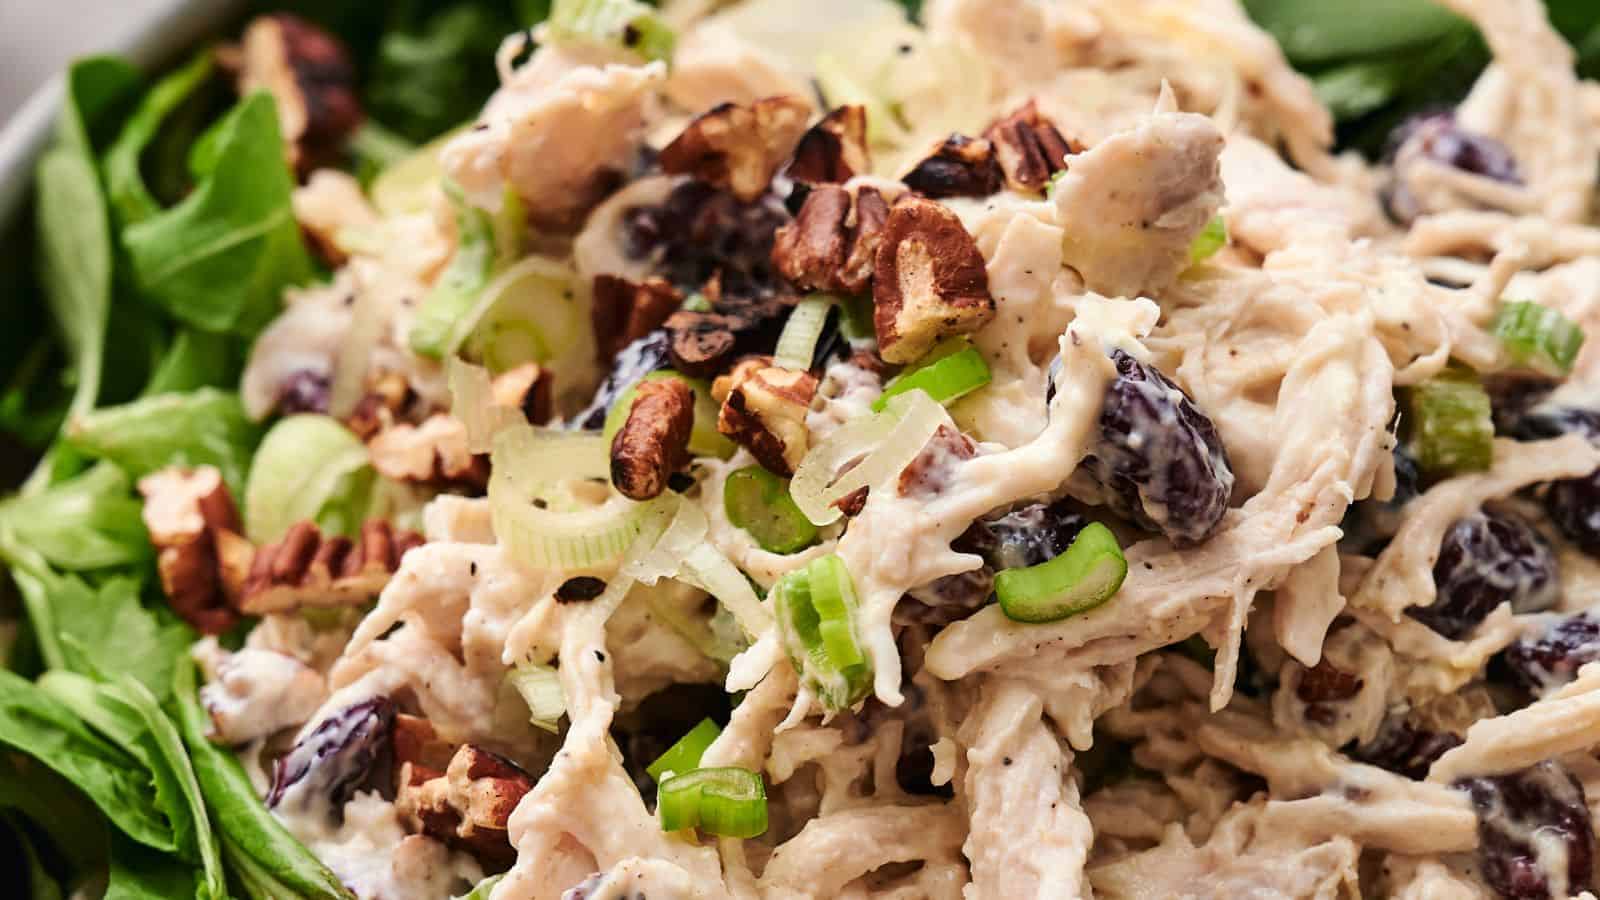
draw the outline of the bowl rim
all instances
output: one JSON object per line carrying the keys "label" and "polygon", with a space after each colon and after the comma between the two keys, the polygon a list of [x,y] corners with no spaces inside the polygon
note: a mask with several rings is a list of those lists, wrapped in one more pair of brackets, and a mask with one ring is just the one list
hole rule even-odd
{"label": "bowl rim", "polygon": [[[0,131],[0,234],[8,235],[32,186],[34,165],[48,142],[64,96],[65,72],[58,71],[27,99]],[[245,0],[170,0],[142,17],[100,52],[124,56],[142,69],[152,71],[206,35],[225,24],[246,6]]]}

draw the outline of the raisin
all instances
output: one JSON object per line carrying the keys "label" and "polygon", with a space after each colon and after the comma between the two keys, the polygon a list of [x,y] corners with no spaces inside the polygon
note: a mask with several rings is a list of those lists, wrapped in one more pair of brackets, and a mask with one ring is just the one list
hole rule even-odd
{"label": "raisin", "polygon": [[[1587,555],[1600,557],[1600,470],[1586,476],[1552,482],[1542,495],[1545,512],[1562,533]],[[1536,440],[1559,437],[1571,433],[1579,434],[1600,446],[1600,409],[1565,406],[1545,406],[1521,416],[1515,428],[1515,436],[1521,439]]]}
{"label": "raisin", "polygon": [[1423,780],[1434,762],[1446,752],[1462,743],[1462,738],[1447,732],[1436,732],[1415,727],[1401,717],[1392,717],[1384,721],[1376,737],[1370,742],[1354,749],[1350,754],[1354,759],[1415,780]]}
{"label": "raisin", "polygon": [[288,376],[279,386],[276,412],[282,415],[290,415],[300,413],[327,413],[331,395],[331,376],[325,372],[310,370],[297,370]]}
{"label": "raisin", "polygon": [[1559,600],[1559,584],[1555,554],[1542,537],[1522,520],[1507,514],[1483,511],[1466,516],[1453,523],[1444,537],[1433,573],[1438,596],[1430,607],[1410,607],[1406,613],[1452,641],[1465,637],[1502,602],[1509,601],[1517,614],[1547,610]]}
{"label": "raisin", "polygon": [[[1452,112],[1444,111],[1415,116],[1405,121],[1391,134],[1385,158],[1392,163],[1404,156],[1418,155],[1438,163],[1472,174],[1511,184],[1521,184],[1522,180],[1515,158],[1504,144],[1490,137],[1459,127]],[[1395,221],[1406,224],[1425,212],[1418,200],[1403,183],[1396,179],[1385,186],[1380,197],[1385,210]]]}
{"label": "raisin", "polygon": [[1534,433],[1548,426],[1538,420],[1548,418],[1548,411],[1534,412],[1558,383],[1544,378],[1519,375],[1502,374],[1483,376],[1482,383],[1490,398],[1493,422],[1497,434],[1510,435],[1526,439],[1558,436],[1566,429],[1541,435]]}
{"label": "raisin", "polygon": [[623,214],[622,239],[624,252],[636,259],[651,259],[657,273],[687,294],[700,290],[707,281],[717,278],[724,296],[768,297],[783,291],[783,282],[770,260],[776,230],[791,219],[780,200],[769,195],[748,204],[699,181],[687,181],[672,191],[660,205],[635,207]]}
{"label": "raisin", "polygon": [[1508,775],[1475,777],[1458,780],[1453,786],[1468,792],[1478,817],[1479,845],[1477,855],[1483,878],[1501,897],[1531,900],[1568,897],[1588,887],[1592,876],[1594,844],[1590,813],[1581,783],[1555,761],[1548,761]]}
{"label": "raisin", "polygon": [[669,366],[669,338],[666,331],[658,329],[630,343],[615,356],[610,373],[601,383],[589,404],[572,418],[571,428],[597,430],[602,428],[608,411],[625,390],[649,373]]}
{"label": "raisin", "polygon": [[326,717],[285,755],[274,763],[271,785],[265,801],[269,807],[276,807],[287,801],[303,810],[313,803],[331,803],[331,810],[337,811],[389,760],[396,707],[387,697],[379,696],[352,705]]}
{"label": "raisin", "polygon": [[1540,633],[1528,633],[1506,648],[1502,657],[1514,679],[1536,695],[1557,688],[1574,680],[1578,669],[1586,664],[1600,659],[1600,621],[1586,613],[1556,620]]}
{"label": "raisin", "polygon": [[1107,389],[1099,421],[1100,434],[1083,465],[1087,474],[1102,487],[1104,499],[1113,510],[1185,547],[1205,540],[1223,516],[1234,482],[1231,466],[1213,423],[1174,382],[1157,370],[1118,349],[1111,354],[1119,375]]}

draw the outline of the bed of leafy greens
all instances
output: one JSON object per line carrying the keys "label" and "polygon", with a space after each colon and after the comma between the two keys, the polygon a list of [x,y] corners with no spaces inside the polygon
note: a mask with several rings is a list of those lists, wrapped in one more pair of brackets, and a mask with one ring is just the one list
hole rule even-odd
{"label": "bed of leafy greens", "polygon": [[[262,430],[245,415],[235,388],[250,341],[276,313],[283,288],[325,276],[304,245],[289,204],[293,181],[270,96],[235,97],[205,49],[156,79],[111,56],[74,63],[53,142],[37,166],[31,213],[0,256],[0,291],[9,303],[0,354],[0,483],[19,486],[0,506],[0,662],[0,862],[27,875],[27,897],[50,900],[82,891],[113,897],[343,897],[345,888],[271,817],[232,755],[206,741],[207,717],[195,696],[196,671],[184,652],[195,636],[164,604],[133,483],[167,464],[217,465],[238,496]],[[424,141],[470,119],[496,84],[492,55],[502,36],[543,19],[550,0],[469,2],[291,0],[270,5],[322,23],[347,43],[360,72],[367,123],[349,144],[346,164],[367,177]],[[1459,99],[1488,58],[1483,42],[1467,23],[1423,0],[1245,0],[1250,12],[1278,38],[1338,116],[1344,143],[1374,152],[1401,116]],[[1578,49],[1583,72],[1600,73],[1600,3],[1550,0],[1551,17]]]}

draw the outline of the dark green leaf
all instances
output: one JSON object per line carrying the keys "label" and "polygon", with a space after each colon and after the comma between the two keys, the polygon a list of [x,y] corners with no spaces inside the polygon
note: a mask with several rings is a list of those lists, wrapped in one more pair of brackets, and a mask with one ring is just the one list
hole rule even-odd
{"label": "dark green leaf", "polygon": [[105,156],[103,165],[108,196],[124,227],[151,217],[160,212],[160,205],[147,187],[141,169],[142,155],[170,115],[197,90],[211,73],[212,55],[205,51],[187,65],[167,76],[147,93],[137,109],[124,125],[117,139]]}
{"label": "dark green leaf", "polygon": [[113,834],[110,843],[109,881],[103,900],[168,900],[172,898],[197,896],[197,874],[194,865],[186,863],[174,856],[158,853],[126,839],[119,834]]}
{"label": "dark green leaf", "polygon": [[179,725],[212,820],[218,831],[230,873],[250,887],[250,897],[301,897],[310,900],[347,900],[351,896],[333,873],[304,847],[268,812],[237,759],[208,740],[209,718],[197,699],[195,665],[186,659],[181,661],[175,675],[174,693],[179,712]]}
{"label": "dark green leaf", "polygon": [[0,809],[12,810],[27,819],[47,837],[52,847],[73,873],[86,873],[104,863],[106,828],[102,815],[84,794],[60,776],[26,757],[0,752]]}
{"label": "dark green leaf", "polygon": [[1245,0],[1244,5],[1255,21],[1277,38],[1289,59],[1297,64],[1322,63],[1354,57],[1386,53],[1434,41],[1463,26],[1463,20],[1430,0],[1342,0],[1336,3],[1325,0]]}
{"label": "dark green leaf", "polygon": [[259,93],[243,100],[219,125],[214,170],[190,197],[175,207],[127,228],[122,236],[143,295],[177,319],[202,330],[254,334],[276,314],[284,288],[309,279],[313,270],[290,204],[294,183],[284,156],[275,107],[269,94]]}
{"label": "dark green leaf", "polygon": [[63,896],[61,886],[47,868],[34,844],[27,828],[20,816],[0,811],[0,824],[4,824],[11,834],[22,857],[23,869],[22,876],[29,900],[60,900]]}
{"label": "dark green leaf", "polygon": [[25,679],[6,671],[0,671],[0,743],[34,758],[84,791],[109,819],[133,839],[158,850],[171,851],[177,848],[172,829],[153,801],[149,775],[135,759],[90,731],[70,710]]}
{"label": "dark green leaf", "polygon": [[112,123],[110,114],[136,91],[141,81],[140,73],[131,63],[119,57],[95,56],[78,60],[68,70],[66,95],[62,113],[57,123],[56,140],[63,145],[91,156],[99,138]]}
{"label": "dark green leaf", "polygon": [[460,3],[441,9],[414,28],[393,29],[382,36],[368,83],[368,103],[372,116],[412,142],[423,142],[475,117],[499,82],[492,60],[502,38],[517,27],[509,15],[490,4]]}
{"label": "dark green leaf", "polygon": [[210,464],[218,468],[236,496],[241,496],[251,453],[260,436],[258,427],[247,418],[237,393],[203,387],[189,393],[152,396],[124,405],[99,409],[69,422],[67,437],[72,446],[93,457],[111,460],[136,478],[170,465],[194,466]]}
{"label": "dark green leaf", "polygon": [[112,282],[111,234],[104,201],[94,168],[85,153],[60,147],[46,153],[36,172],[38,197],[36,223],[39,234],[40,274],[57,328],[61,333],[76,375],[77,386],[70,409],[79,413],[93,408],[98,395]]}
{"label": "dark green leaf", "polygon": [[237,383],[238,369],[236,339],[226,335],[182,329],[177,334],[159,363],[143,392],[145,396],[190,392],[200,388],[230,386]]}

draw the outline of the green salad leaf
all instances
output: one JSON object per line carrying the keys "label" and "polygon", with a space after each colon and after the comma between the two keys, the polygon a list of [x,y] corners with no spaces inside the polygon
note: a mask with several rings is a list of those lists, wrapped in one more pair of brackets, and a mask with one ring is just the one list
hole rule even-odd
{"label": "green salad leaf", "polygon": [[477,116],[483,103],[499,84],[492,60],[501,40],[520,25],[507,11],[489,3],[457,3],[443,7],[418,21],[388,30],[379,41],[368,82],[367,101],[373,116],[403,137],[419,144]]}
{"label": "green salad leaf", "polygon": [[61,886],[47,869],[27,830],[25,823],[15,814],[0,811],[0,822],[7,826],[23,859],[25,884],[28,890],[27,897],[31,900],[61,900],[63,894]]}
{"label": "green salad leaf", "polygon": [[132,494],[132,484],[120,469],[104,463],[35,494],[0,500],[0,526],[6,529],[12,538],[30,547],[52,565],[61,569],[79,571],[142,563],[152,558],[153,552],[141,518],[141,503]]}
{"label": "green salad leaf", "polygon": [[149,790],[149,775],[124,751],[89,730],[70,709],[27,680],[8,671],[0,670],[0,744],[26,754],[67,779],[86,794],[110,821],[136,841],[167,853],[178,849],[173,830]]}
{"label": "green salad leaf", "polygon": [[236,496],[241,496],[252,452],[260,437],[259,428],[248,418],[237,393],[208,387],[185,393],[161,394],[118,406],[102,408],[71,420],[66,435],[72,446],[91,457],[112,461],[136,478],[170,465],[195,466],[209,464],[217,467]]}
{"label": "green salad leaf", "polygon": [[106,828],[99,812],[83,793],[55,772],[27,758],[0,752],[0,810],[9,810],[19,818],[29,821],[47,838],[52,849],[76,872],[92,870],[104,857]]}
{"label": "green salad leaf", "polygon": [[283,288],[308,280],[314,271],[292,211],[291,198],[294,182],[286,161],[274,103],[269,94],[259,93],[245,99],[216,126],[214,166],[192,194],[176,207],[126,227],[121,236],[143,296],[178,320],[203,330],[255,334],[278,310]]}
{"label": "green salad leaf", "polygon": [[146,94],[138,108],[129,118],[115,142],[107,152],[103,164],[108,194],[122,224],[126,226],[151,218],[161,211],[160,205],[146,185],[141,168],[141,157],[166,122],[178,108],[200,88],[213,71],[213,54],[203,52],[188,64],[168,75]]}
{"label": "green salad leaf", "polygon": [[179,330],[155,368],[143,391],[144,396],[191,392],[206,387],[236,383],[240,367],[237,341],[229,336],[186,328]]}
{"label": "green salad leaf", "polygon": [[108,882],[104,900],[167,900],[171,898],[196,896],[198,875],[193,865],[171,855],[157,853],[125,838],[119,833],[113,833],[110,838]]}

